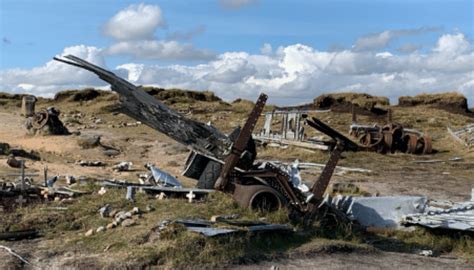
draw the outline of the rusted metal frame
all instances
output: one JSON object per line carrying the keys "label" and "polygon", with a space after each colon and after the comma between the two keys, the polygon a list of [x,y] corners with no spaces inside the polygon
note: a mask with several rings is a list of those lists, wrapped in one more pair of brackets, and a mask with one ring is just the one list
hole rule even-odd
{"label": "rusted metal frame", "polygon": [[311,188],[311,192],[312,192],[314,196],[308,204],[304,217],[303,222],[305,226],[310,226],[312,223],[318,211],[318,205],[322,200],[325,192],[328,186],[335,169],[343,151],[344,151],[344,146],[338,143],[333,150],[329,159],[320,176],[315,182]]}
{"label": "rusted metal frame", "polygon": [[258,119],[264,108],[268,96],[262,93],[259,97],[257,101],[255,106],[249,116],[244,126],[240,132],[236,140],[233,144],[230,152],[226,158],[225,157],[225,162],[219,177],[215,183],[214,188],[218,190],[225,190],[228,183],[228,179],[238,162],[247,145]]}
{"label": "rusted metal frame", "polygon": [[247,171],[240,174],[241,177],[249,178],[260,177],[276,177],[277,175],[277,173],[273,171],[267,170],[249,170],[251,171]]}
{"label": "rusted metal frame", "polygon": [[302,201],[298,199],[298,197],[295,193],[294,188],[291,187],[289,181],[289,175],[281,170],[281,169],[275,166],[270,163],[269,166],[271,171],[272,171],[276,174],[275,178],[278,183],[286,194],[288,196],[286,196],[290,201],[290,203],[298,207],[300,211],[304,210]]}
{"label": "rusted metal frame", "polygon": [[283,175],[281,174],[280,174],[275,177],[275,178],[278,182],[283,188],[290,200],[290,204],[294,205],[296,207],[301,211],[304,211],[304,207],[303,202],[299,200],[294,191],[292,187],[290,187],[290,183],[288,181],[289,179]]}
{"label": "rusted metal frame", "polygon": [[358,151],[360,147],[354,142],[348,138],[337,131],[333,129],[321,121],[313,117],[312,120],[308,119],[306,119],[306,123],[310,126],[324,133],[340,144],[342,144],[345,150],[354,151]]}

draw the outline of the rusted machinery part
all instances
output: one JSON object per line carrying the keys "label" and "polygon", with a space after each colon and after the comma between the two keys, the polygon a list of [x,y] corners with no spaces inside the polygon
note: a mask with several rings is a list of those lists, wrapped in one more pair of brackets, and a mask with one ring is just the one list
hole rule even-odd
{"label": "rusted machinery part", "polygon": [[256,210],[273,211],[277,210],[285,206],[286,202],[284,198],[274,189],[268,186],[260,185],[243,185],[235,184],[235,188],[233,194],[234,199],[243,207],[252,209]]}
{"label": "rusted machinery part", "polygon": [[40,129],[44,127],[47,123],[49,119],[49,114],[47,110],[42,110],[34,114],[31,124],[33,128],[38,129]]}
{"label": "rusted machinery part", "polygon": [[432,138],[429,136],[425,136],[427,135],[420,137],[419,137],[417,141],[417,152],[415,153],[427,154],[431,154],[432,152]]}
{"label": "rusted machinery part", "polygon": [[406,151],[406,153],[415,154],[417,149],[418,138],[416,135],[412,134],[405,134],[403,137],[403,141],[407,148],[401,149]]}
{"label": "rusted machinery part", "polygon": [[367,132],[360,137],[359,142],[364,146],[370,149],[377,150],[382,146],[384,138],[383,134],[380,132],[377,133],[373,132]]}
{"label": "rusted machinery part", "polygon": [[384,131],[383,134],[383,140],[384,140],[382,149],[382,153],[386,153],[390,152],[393,153],[395,149],[393,147],[393,136],[392,132],[388,131]]}

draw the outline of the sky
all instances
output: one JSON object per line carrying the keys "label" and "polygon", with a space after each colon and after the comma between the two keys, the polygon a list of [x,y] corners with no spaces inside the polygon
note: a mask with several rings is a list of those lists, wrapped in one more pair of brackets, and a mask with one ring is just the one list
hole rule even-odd
{"label": "sky", "polygon": [[87,72],[52,60],[54,56],[72,54],[104,67],[138,85],[150,85],[167,88],[183,88],[195,90],[210,90],[228,101],[238,98],[255,99],[262,91],[270,96],[269,102],[280,105],[294,105],[309,102],[322,93],[337,92],[361,92],[389,97],[395,105],[399,96],[454,91],[464,94],[468,98],[470,106],[474,106],[474,1],[406,0],[329,0],[325,1],[295,0],[196,0],[192,1],[70,0],[0,0],[0,91],[15,93],[27,93],[49,97],[62,90],[92,87],[107,89],[108,85]]}

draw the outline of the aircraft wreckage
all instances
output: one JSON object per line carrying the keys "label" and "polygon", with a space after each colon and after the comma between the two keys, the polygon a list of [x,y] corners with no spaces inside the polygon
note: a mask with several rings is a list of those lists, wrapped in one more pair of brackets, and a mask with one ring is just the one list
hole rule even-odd
{"label": "aircraft wreckage", "polygon": [[358,151],[362,147],[355,143],[316,118],[310,118],[306,115],[302,116],[307,124],[332,138],[330,146],[331,155],[320,176],[310,188],[302,184],[300,178],[291,173],[291,168],[269,162],[259,163],[255,161],[256,155],[256,147],[252,136],[256,123],[264,108],[268,95],[261,94],[243,127],[238,128],[228,135],[224,134],[215,127],[187,118],[148,94],[139,86],[134,85],[111,72],[72,55],[68,55],[54,60],[85,69],[94,73],[102,79],[110,84],[112,90],[120,95],[121,107],[121,112],[163,133],[178,142],[190,148],[191,152],[186,162],[183,175],[197,180],[197,187],[201,189],[214,189],[232,194],[235,199],[240,205],[251,208],[272,210],[284,207],[289,209],[290,217],[307,225],[311,223],[320,209],[323,196],[340,157],[343,151]]}

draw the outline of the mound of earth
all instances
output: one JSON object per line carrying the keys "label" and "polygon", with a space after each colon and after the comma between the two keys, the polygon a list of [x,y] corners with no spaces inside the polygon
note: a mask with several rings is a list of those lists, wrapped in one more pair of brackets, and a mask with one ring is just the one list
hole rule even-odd
{"label": "mound of earth", "polygon": [[413,96],[403,96],[399,98],[399,106],[406,107],[410,107],[424,105],[441,109],[454,113],[462,114],[467,115],[474,117],[474,113],[468,107],[467,99],[461,94],[454,92],[447,92],[449,93],[429,94],[424,94]]}
{"label": "mound of earth", "polygon": [[153,87],[143,87],[143,89],[149,94],[162,101],[164,101],[168,104],[183,103],[191,103],[196,101],[211,102],[222,101],[221,98],[217,97],[213,92],[209,91],[197,91],[177,89],[168,89]]}
{"label": "mound of earth", "polygon": [[313,104],[314,108],[321,109],[330,109],[337,112],[351,112],[354,105],[354,111],[358,114],[373,115],[385,115],[387,112],[387,110],[383,108],[390,105],[388,97],[373,96],[365,93],[335,93],[333,94],[324,94],[314,99]]}
{"label": "mound of earth", "polygon": [[91,88],[85,88],[87,89],[79,90],[68,90],[59,92],[54,96],[54,100],[57,101],[68,101],[77,102],[93,100],[99,97],[107,96],[111,96],[115,94],[114,93],[109,91],[99,90],[98,90]]}

